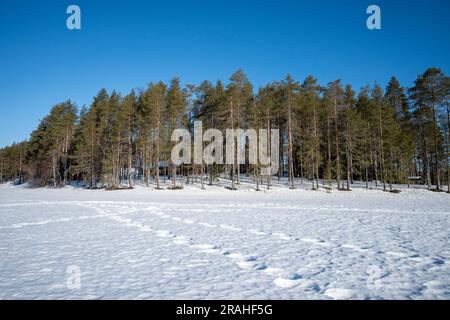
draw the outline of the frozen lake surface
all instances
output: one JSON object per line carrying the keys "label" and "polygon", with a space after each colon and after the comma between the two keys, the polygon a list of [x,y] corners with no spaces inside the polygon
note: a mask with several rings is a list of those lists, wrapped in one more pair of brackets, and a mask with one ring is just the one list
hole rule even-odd
{"label": "frozen lake surface", "polygon": [[[184,190],[155,190],[141,186],[123,191],[87,190],[75,187],[34,189],[4,184],[0,186],[0,298],[5,299],[436,299],[450,299],[450,194],[403,188],[400,194],[355,188],[350,192],[311,191],[307,185],[292,191],[282,185],[260,192],[254,191],[252,185],[243,184],[238,191],[228,191],[221,185],[202,190],[197,186],[185,186]],[[80,271],[80,285],[73,288],[73,270]]]}

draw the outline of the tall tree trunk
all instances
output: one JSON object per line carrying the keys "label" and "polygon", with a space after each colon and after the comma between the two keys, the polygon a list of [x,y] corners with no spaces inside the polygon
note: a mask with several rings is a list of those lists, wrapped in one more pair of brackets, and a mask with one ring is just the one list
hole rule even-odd
{"label": "tall tree trunk", "polygon": [[208,167],[209,175],[209,181],[208,185],[212,186],[213,184],[213,165],[209,165]]}
{"label": "tall tree trunk", "polygon": [[157,116],[156,145],[156,160],[155,158],[156,165],[156,169],[155,167],[156,173],[156,189],[161,189],[160,186],[160,173],[159,169],[160,155],[160,145],[161,141],[160,137],[161,121],[161,112],[160,103],[158,99],[157,100],[157,111],[156,109]]}
{"label": "tall tree trunk", "polygon": [[66,185],[68,180],[69,180],[68,173],[68,153],[69,135],[69,129],[67,126],[66,129],[64,143],[63,156],[64,154],[63,163],[64,168],[63,177],[63,185]]}
{"label": "tall tree trunk", "polygon": [[379,112],[378,116],[379,124],[379,137],[380,153],[381,167],[383,183],[383,190],[386,191],[386,178],[387,180],[386,173],[385,163],[384,150],[384,144],[383,127],[381,115],[381,107],[379,107]]}
{"label": "tall tree trunk", "polygon": [[132,127],[131,120],[131,114],[130,112],[128,119],[128,128],[127,132],[128,140],[128,157],[127,155],[128,161],[128,170],[127,168],[128,187],[131,188],[133,187],[132,170],[132,162],[133,152],[132,139],[132,135],[131,131],[132,131],[131,125]]}
{"label": "tall tree trunk", "polygon": [[347,148],[347,190],[350,190],[351,171],[350,158],[349,160],[350,156],[350,153],[348,149],[350,148]]}
{"label": "tall tree trunk", "polygon": [[449,99],[450,98],[446,97],[446,101],[447,121],[447,134],[446,153],[446,160],[447,178],[447,193],[450,193],[450,144],[450,106]]}
{"label": "tall tree trunk", "polygon": [[94,187],[95,179],[94,157],[94,130],[91,130],[90,153],[90,177],[91,182],[90,183],[92,189]]}
{"label": "tall tree trunk", "polygon": [[353,157],[353,151],[352,153],[353,147],[351,146],[353,146],[351,137],[350,136],[349,145],[349,161],[350,169],[349,167],[350,175],[350,184],[353,184],[354,182],[354,174]]}
{"label": "tall tree trunk", "polygon": [[205,189],[204,184],[203,177],[204,179],[204,166],[203,162],[200,166],[200,173],[201,189],[203,190]]}
{"label": "tall tree trunk", "polygon": [[291,98],[291,94],[289,86],[288,89],[288,166],[290,187],[291,189],[295,189],[294,183],[293,162],[293,148],[292,121],[292,113]]}
{"label": "tall tree trunk", "polygon": [[433,124],[433,135],[434,139],[435,159],[435,164],[436,184],[436,190],[440,190],[441,189],[440,180],[440,167],[439,162],[440,158],[439,153],[438,132],[437,121],[437,117],[435,107],[436,109],[437,105],[436,101],[434,101],[432,106]]}
{"label": "tall tree trunk", "polygon": [[368,136],[367,138],[369,130],[369,125],[367,122],[367,128],[364,132],[364,153],[363,157],[364,161],[365,182],[366,188],[367,190],[369,187],[369,179],[368,170],[369,164],[370,159],[368,159]]}
{"label": "tall tree trunk", "polygon": [[176,188],[176,173],[177,175],[176,170],[177,168],[175,164],[173,162],[172,167],[172,187],[175,188]]}
{"label": "tall tree trunk", "polygon": [[3,176],[4,162],[4,158],[2,157],[0,161],[0,183],[3,183]]}
{"label": "tall tree trunk", "polygon": [[[317,120],[316,109],[316,105],[313,101],[313,137],[314,141],[313,146],[313,179],[316,179],[315,180],[317,190],[319,187],[319,175],[318,171],[319,163],[318,136]],[[314,185],[314,180],[313,181],[313,187]]]}
{"label": "tall tree trunk", "polygon": [[[233,139],[232,143],[233,149],[233,159],[231,177],[231,189],[234,190],[236,189],[235,182],[236,161],[237,160],[235,155],[236,153],[236,146],[234,138],[234,136],[231,138]],[[234,133],[234,118],[233,97],[231,97],[230,102],[230,109],[231,125],[231,129]]]}
{"label": "tall tree trunk", "polygon": [[113,165],[113,169],[115,166],[115,174],[113,174],[113,183],[116,188],[120,185],[121,181],[121,166],[120,162],[121,158],[121,154],[122,150],[121,145],[122,140],[120,134],[120,132],[118,136],[117,147],[117,151],[116,158],[115,163],[116,161],[116,166]]}
{"label": "tall tree trunk", "polygon": [[424,167],[426,183],[429,191],[431,188],[431,174],[429,157],[428,150],[428,145],[427,140],[425,135],[424,122],[423,115],[421,115],[420,120],[421,134],[422,138],[423,150],[423,154],[425,162]]}
{"label": "tall tree trunk", "polygon": [[335,123],[334,121],[335,129],[335,138],[336,158],[336,178],[338,189],[341,188],[340,182],[341,180],[341,175],[340,177],[341,172],[340,163],[340,153],[339,140],[338,135],[339,137],[338,123],[337,102],[336,97],[334,100],[334,113]]}
{"label": "tall tree trunk", "polygon": [[57,158],[56,153],[57,153],[54,149],[52,152],[52,164],[53,182],[53,187],[55,187],[55,189],[57,185],[56,176],[56,172]]}
{"label": "tall tree trunk", "polygon": [[379,174],[379,168],[378,153],[376,150],[374,153],[373,165],[374,167],[375,183],[375,187],[378,187],[378,183],[380,179]]}
{"label": "tall tree trunk", "polygon": [[347,169],[346,167],[347,175],[347,190],[350,190],[351,170],[351,150],[350,152],[351,144],[350,129],[349,110],[346,110],[346,159]]}
{"label": "tall tree trunk", "polygon": [[[270,115],[270,109],[268,110],[267,121],[267,133],[268,131],[267,137],[267,141],[268,155],[269,159],[272,159],[272,151],[271,146],[272,148],[271,141],[271,134]],[[272,181],[271,183],[272,175],[272,170],[273,169],[269,168],[269,173],[267,179],[267,189],[270,189],[271,187]]]}
{"label": "tall tree trunk", "polygon": [[22,175],[23,161],[23,157],[22,150],[20,150],[19,165],[19,184],[22,184]]}
{"label": "tall tree trunk", "polygon": [[391,191],[393,190],[392,186],[393,174],[392,166],[394,159],[392,151],[390,151],[389,158],[389,190]]}
{"label": "tall tree trunk", "polygon": [[331,187],[331,168],[332,164],[331,159],[331,126],[330,115],[328,112],[327,119],[327,179],[330,189]]}
{"label": "tall tree trunk", "polygon": [[148,146],[149,142],[146,138],[142,143],[141,149],[142,155],[141,154],[142,162],[142,167],[143,181],[146,185],[147,188],[149,185],[148,174],[149,176],[148,161]]}
{"label": "tall tree trunk", "polygon": [[240,131],[240,100],[240,95],[238,94],[236,115],[238,131],[237,136],[236,155],[236,172],[237,170],[236,179],[236,184],[240,186],[240,156],[241,150]]}

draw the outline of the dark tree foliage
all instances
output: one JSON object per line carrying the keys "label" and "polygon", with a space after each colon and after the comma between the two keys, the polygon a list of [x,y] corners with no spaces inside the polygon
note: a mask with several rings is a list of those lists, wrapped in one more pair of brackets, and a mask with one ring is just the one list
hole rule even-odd
{"label": "dark tree foliage", "polygon": [[[450,185],[449,158],[450,134],[450,80],[440,69],[431,68],[420,74],[411,88],[403,88],[395,76],[391,78],[385,90],[376,83],[362,88],[357,92],[349,85],[337,80],[322,88],[312,75],[300,83],[288,75],[283,81],[275,81],[255,90],[242,69],[233,73],[228,83],[204,81],[198,85],[182,85],[178,78],[174,78],[167,85],[162,82],[150,83],[146,89],[123,96],[114,91],[109,94],[104,88],[94,97],[91,105],[80,110],[70,101],[55,105],[27,141],[0,149],[0,182],[13,181],[20,184],[27,181],[36,186],[60,187],[72,182],[91,188],[131,188],[138,181],[158,189],[162,187],[161,179],[171,179],[170,188],[177,189],[184,178],[186,183],[214,184],[220,178],[229,180],[229,189],[236,189],[244,178],[254,182],[257,191],[263,186],[271,187],[273,176],[288,178],[290,188],[295,188],[297,183],[309,182],[313,190],[334,187],[340,190],[350,190],[354,181],[363,181],[367,188],[381,186],[385,190],[394,190],[393,184],[417,182],[427,185],[430,190],[442,190]],[[264,177],[261,165],[240,164],[238,158],[249,150],[247,145],[235,150],[235,162],[231,164],[215,163],[211,165],[172,163],[170,159],[171,149],[176,142],[171,140],[172,130],[184,128],[193,133],[193,122],[202,120],[203,132],[212,128],[221,130],[225,134],[225,129],[280,129],[280,165],[278,171]],[[238,133],[235,141],[243,141]]]}

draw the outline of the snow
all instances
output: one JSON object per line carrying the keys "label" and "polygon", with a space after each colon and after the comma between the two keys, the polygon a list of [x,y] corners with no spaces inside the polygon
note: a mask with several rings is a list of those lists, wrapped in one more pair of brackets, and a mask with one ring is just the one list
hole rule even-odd
{"label": "snow", "polygon": [[[181,190],[154,190],[143,186],[121,191],[87,190],[77,187],[33,189],[25,186],[0,185],[0,299],[450,299],[450,194],[397,186],[403,192],[396,194],[356,187],[350,192],[308,190],[311,186],[298,184],[299,189],[291,190],[281,184],[270,190],[254,191],[252,185],[243,183],[237,191],[226,190],[222,185],[201,190],[198,185],[190,185]],[[67,285],[74,265],[80,269],[80,286],[76,289]]]}

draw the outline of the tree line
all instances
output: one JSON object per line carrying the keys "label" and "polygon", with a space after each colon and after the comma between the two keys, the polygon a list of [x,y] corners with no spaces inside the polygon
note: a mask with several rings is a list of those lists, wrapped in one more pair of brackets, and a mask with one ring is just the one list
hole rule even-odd
{"label": "tree line", "polygon": [[[104,88],[95,96],[90,106],[79,109],[70,100],[54,106],[26,141],[0,149],[0,182],[13,181],[19,184],[27,181],[36,186],[63,186],[76,180],[89,188],[132,188],[136,181],[162,189],[162,180],[171,179],[171,188],[181,188],[177,183],[182,177],[186,183],[213,184],[220,178],[228,178],[231,190],[241,183],[242,177],[250,177],[258,191],[263,184],[270,188],[273,180],[287,175],[290,188],[295,188],[295,178],[310,182],[314,190],[321,187],[349,190],[354,181],[363,181],[367,188],[380,185],[385,191],[395,191],[394,184],[408,184],[412,181],[424,184],[431,190],[440,191],[450,187],[450,105],[450,78],[437,68],[429,68],[415,80],[413,87],[405,89],[394,76],[384,90],[379,84],[368,85],[355,92],[351,85],[336,80],[322,87],[312,75],[300,83],[289,75],[283,80],[270,83],[256,90],[242,70],[235,71],[227,83],[204,81],[198,85],[182,86],[176,77],[167,84],[162,82],[150,83],[145,90],[133,91],[124,96],[115,91],[108,93]],[[228,128],[279,129],[280,135],[279,150],[279,170],[272,175],[262,175],[260,166],[236,162],[232,164],[194,165],[171,163],[170,156],[173,145],[171,134],[174,129],[185,128],[192,131],[195,120],[203,121],[203,130],[214,128],[224,130]],[[246,148],[235,150],[237,159],[246,152]]]}

